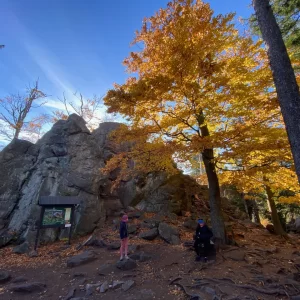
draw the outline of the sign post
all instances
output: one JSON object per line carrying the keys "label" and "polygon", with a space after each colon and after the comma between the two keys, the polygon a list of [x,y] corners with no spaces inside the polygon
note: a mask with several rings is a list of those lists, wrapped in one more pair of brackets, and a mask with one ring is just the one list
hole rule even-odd
{"label": "sign post", "polygon": [[35,241],[35,245],[34,250],[38,249],[37,248],[40,230],[44,228],[69,228],[68,243],[69,245],[71,237],[74,218],[74,207],[80,204],[80,200],[76,197],[51,196],[42,196],[39,201],[39,205],[41,206],[41,212]]}

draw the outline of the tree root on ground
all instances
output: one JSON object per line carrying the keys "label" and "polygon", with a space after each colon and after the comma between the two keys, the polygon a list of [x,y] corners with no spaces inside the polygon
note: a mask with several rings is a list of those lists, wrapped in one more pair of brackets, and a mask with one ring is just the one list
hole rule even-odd
{"label": "tree root on ground", "polygon": [[184,292],[186,295],[190,297],[190,299],[197,300],[197,299],[201,299],[201,296],[192,293],[187,290],[187,286],[184,285],[176,281],[183,279],[179,277],[175,279],[170,282],[170,285],[174,284],[175,285],[179,286]]}
{"label": "tree root on ground", "polygon": [[[234,288],[239,289],[246,289],[251,290],[258,293],[269,295],[281,295],[286,296],[289,298],[294,295],[289,295],[284,286],[282,285],[278,285],[278,288],[272,289],[262,288],[251,285],[243,284],[237,284],[227,281],[232,281],[226,278],[219,279],[209,278],[205,278],[203,279],[196,279],[195,281],[196,283],[191,287],[196,287],[204,284],[205,283],[210,284],[208,283],[213,283],[217,285],[228,285]],[[297,288],[294,288],[296,292],[297,292]],[[226,281],[228,282],[223,282]]]}
{"label": "tree root on ground", "polygon": [[257,251],[253,250],[249,251],[247,251],[246,254],[250,256],[258,256],[263,259],[266,260],[266,256],[262,254]]}
{"label": "tree root on ground", "polygon": [[296,289],[296,286],[292,283],[285,283],[283,284],[288,286],[288,285],[292,286],[297,293],[299,293],[300,291],[297,287]]}
{"label": "tree root on ground", "polygon": [[178,277],[170,281],[169,285],[172,285],[174,282],[182,279],[182,277]]}
{"label": "tree root on ground", "polygon": [[[170,282],[169,285],[175,285],[179,286],[190,299],[202,299],[201,296],[189,290],[189,288],[193,289],[200,289],[204,291],[203,286],[214,285],[219,291],[222,294],[220,295],[215,294],[213,299],[217,300],[221,300],[225,295],[230,296],[225,292],[224,292],[220,286],[225,285],[232,287],[234,289],[242,289],[253,290],[251,291],[261,294],[270,295],[287,296],[289,300],[294,296],[299,294],[299,289],[294,285],[290,283],[284,284],[274,284],[268,287],[261,288],[253,285],[243,284],[238,284],[230,278],[205,278],[201,279],[199,278],[193,279],[194,284],[189,285],[178,282],[184,278],[180,277],[177,277]],[[292,289],[289,289],[289,293],[287,290],[287,286],[293,287],[293,292]],[[256,299],[255,295],[253,299]],[[238,297],[234,299],[239,299]]]}

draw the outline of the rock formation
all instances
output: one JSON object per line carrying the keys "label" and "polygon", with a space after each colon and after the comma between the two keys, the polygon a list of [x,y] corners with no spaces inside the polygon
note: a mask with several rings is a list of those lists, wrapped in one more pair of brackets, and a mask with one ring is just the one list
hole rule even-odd
{"label": "rock formation", "polygon": [[[45,195],[78,196],[82,201],[76,214],[76,232],[88,232],[94,229],[95,225],[104,218],[103,202],[98,198],[100,181],[104,177],[100,172],[100,168],[104,166],[104,161],[101,157],[103,150],[98,144],[95,138],[86,127],[83,119],[76,115],[71,115],[67,121],[60,120],[35,144],[20,140],[14,140],[0,153],[0,161],[1,165],[0,176],[1,183],[0,190],[0,212],[1,226],[13,236],[19,239],[33,239],[36,221],[38,220],[40,209],[38,205],[39,197]],[[50,236],[55,230],[47,230],[50,234],[49,239],[56,239]]]}
{"label": "rock formation", "polygon": [[[99,128],[91,133],[87,128],[83,119],[73,113],[67,120],[60,120],[35,144],[21,140],[14,140],[0,152],[0,247],[13,241],[20,243],[26,240],[31,244],[35,238],[36,224],[40,214],[38,203],[40,196],[76,196],[81,199],[81,203],[76,210],[75,216],[76,224],[74,231],[78,234],[85,234],[93,231],[95,227],[103,222],[107,215],[111,215],[124,209],[130,205],[146,211],[166,211],[179,214],[184,210],[189,210],[192,204],[193,194],[202,190],[194,180],[187,176],[181,174],[170,177],[162,173],[145,175],[138,179],[132,179],[127,182],[122,182],[116,191],[111,192],[111,185],[116,176],[117,170],[108,175],[101,174],[101,170],[109,159],[118,151],[109,138],[109,133],[119,127],[120,123],[108,122],[100,124]],[[51,229],[42,231],[42,240],[47,241],[55,240],[62,231]]]}

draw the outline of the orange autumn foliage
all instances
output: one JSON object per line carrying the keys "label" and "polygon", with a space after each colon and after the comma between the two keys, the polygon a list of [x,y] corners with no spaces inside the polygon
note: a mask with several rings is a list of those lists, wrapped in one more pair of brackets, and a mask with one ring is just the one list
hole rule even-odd
{"label": "orange autumn foliage", "polygon": [[[164,145],[166,149],[160,147],[161,154],[151,157],[156,160],[155,165],[165,164],[164,153],[178,157],[183,161],[207,148],[222,149],[217,156],[230,159],[250,146],[251,137],[255,136],[272,121],[282,125],[277,99],[273,89],[272,78],[265,50],[261,46],[261,42],[254,42],[248,37],[241,36],[233,24],[233,14],[213,16],[213,12],[208,4],[201,1],[175,0],[168,4],[167,9],[162,9],[153,16],[144,20],[144,24],[141,30],[137,32],[133,44],[143,45],[142,51],[132,52],[124,61],[127,71],[132,74],[124,84],[115,84],[115,88],[108,92],[104,100],[110,113],[119,113],[130,120],[129,128],[137,140],[141,134],[144,140],[156,144]],[[149,166],[146,156],[135,157],[135,162],[146,170]],[[207,125],[210,136],[202,136],[201,127]],[[135,147],[151,147],[147,142],[135,142]],[[116,167],[118,158],[114,158],[110,165]],[[128,137],[122,133],[123,141]]]}

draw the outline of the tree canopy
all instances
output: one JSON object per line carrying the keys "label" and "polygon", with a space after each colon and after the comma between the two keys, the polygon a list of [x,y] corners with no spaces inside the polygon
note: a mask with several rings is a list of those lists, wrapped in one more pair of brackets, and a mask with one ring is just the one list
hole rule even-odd
{"label": "tree canopy", "polygon": [[[114,88],[108,92],[104,100],[109,112],[122,114],[130,120],[131,130],[141,133],[154,143],[158,140],[169,146],[175,156],[183,160],[188,159],[198,153],[202,153],[210,188],[210,206],[220,206],[219,191],[214,162],[224,159],[228,161],[248,149],[257,136],[264,135],[266,143],[270,143],[266,133],[274,127],[283,126],[277,100],[272,81],[272,75],[268,65],[267,55],[260,42],[255,42],[250,38],[241,35],[233,24],[233,14],[213,16],[213,12],[209,5],[201,1],[175,0],[168,4],[167,9],[162,9],[153,16],[144,20],[142,29],[137,32],[133,44],[141,44],[142,50],[131,53],[124,61],[127,71],[132,74],[124,84],[116,84]],[[213,217],[221,218],[220,214]]]}

